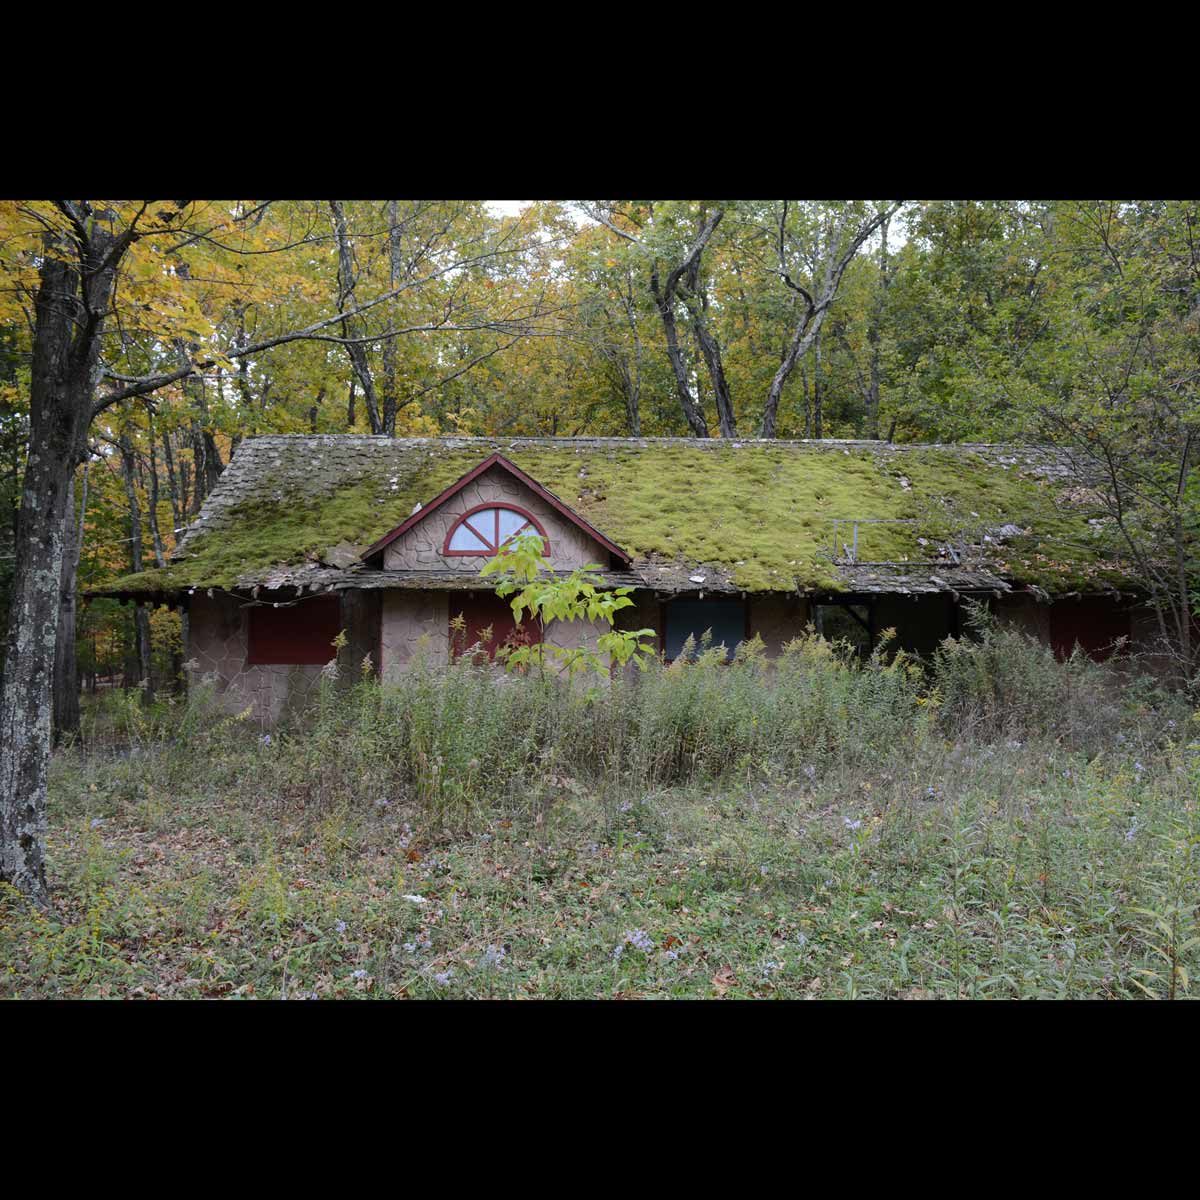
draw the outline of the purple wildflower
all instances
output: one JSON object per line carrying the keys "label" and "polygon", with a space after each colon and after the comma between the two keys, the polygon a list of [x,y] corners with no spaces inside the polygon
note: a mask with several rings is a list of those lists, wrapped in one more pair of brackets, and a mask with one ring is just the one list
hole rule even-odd
{"label": "purple wildflower", "polygon": [[630,946],[645,953],[649,953],[655,947],[653,942],[643,929],[627,930],[611,956],[616,960],[622,956],[625,946]]}
{"label": "purple wildflower", "polygon": [[486,949],[481,960],[481,965],[486,969],[498,969],[506,956],[507,952],[503,946],[497,946],[489,945]]}

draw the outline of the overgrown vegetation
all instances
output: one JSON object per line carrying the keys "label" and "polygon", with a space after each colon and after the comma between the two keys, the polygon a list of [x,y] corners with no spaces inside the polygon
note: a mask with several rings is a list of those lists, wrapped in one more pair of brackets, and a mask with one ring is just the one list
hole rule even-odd
{"label": "overgrown vegetation", "polygon": [[1080,657],[1059,665],[1042,646],[1011,630],[982,628],[977,641],[946,642],[929,668],[885,649],[862,663],[847,648],[804,636],[771,664],[752,643],[728,666],[720,649],[621,675],[602,693],[461,661],[448,669],[419,666],[393,687],[361,680],[348,693],[330,679],[305,723],[269,732],[219,710],[204,687],[176,706],[113,692],[86,709],[82,741],[56,758],[51,799],[52,910],[42,915],[9,889],[0,903],[0,994],[13,996],[1070,997],[1191,996],[1196,988],[1200,725],[1177,698]]}

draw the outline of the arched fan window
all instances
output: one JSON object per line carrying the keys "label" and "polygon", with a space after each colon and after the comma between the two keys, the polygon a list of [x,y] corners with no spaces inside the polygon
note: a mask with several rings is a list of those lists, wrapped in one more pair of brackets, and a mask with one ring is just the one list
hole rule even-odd
{"label": "arched fan window", "polygon": [[470,509],[450,528],[443,550],[443,555],[492,557],[507,543],[518,535],[536,533],[543,539],[543,554],[549,555],[549,541],[543,528],[533,515],[516,506],[489,504]]}

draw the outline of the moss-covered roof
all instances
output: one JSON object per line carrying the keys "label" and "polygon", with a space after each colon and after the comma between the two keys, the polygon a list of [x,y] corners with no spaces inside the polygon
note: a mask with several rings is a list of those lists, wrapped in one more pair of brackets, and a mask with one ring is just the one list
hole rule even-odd
{"label": "moss-covered roof", "polygon": [[1088,488],[1079,487],[1060,458],[1047,450],[989,445],[897,445],[875,442],[734,441],[689,439],[521,438],[390,439],[385,437],[288,435],[258,437],[243,442],[168,567],[115,581],[103,589],[162,593],[185,588],[246,586],[280,576],[280,568],[344,563],[348,548],[361,552],[497,450],[630,553],[645,578],[683,580],[696,570],[748,591],[851,590],[855,572],[838,565],[857,534],[857,561],[898,565],[902,573],[936,577],[956,560],[992,575],[1052,591],[1102,590],[1125,581]]}

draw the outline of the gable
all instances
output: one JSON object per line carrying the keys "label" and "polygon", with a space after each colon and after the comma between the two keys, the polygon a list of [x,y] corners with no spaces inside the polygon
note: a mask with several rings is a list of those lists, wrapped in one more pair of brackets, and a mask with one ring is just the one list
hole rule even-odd
{"label": "gable", "polygon": [[[556,569],[568,571],[591,564],[606,565],[611,552],[536,492],[496,463],[455,491],[441,503],[417,514],[394,540],[383,539],[382,562],[384,570],[446,570],[477,574],[490,554],[445,553],[450,534],[463,518],[478,514],[499,507],[535,523],[544,532],[549,546],[547,558]],[[504,525],[501,537],[506,537],[510,526]],[[471,545],[475,539],[458,542],[463,546]]]}

